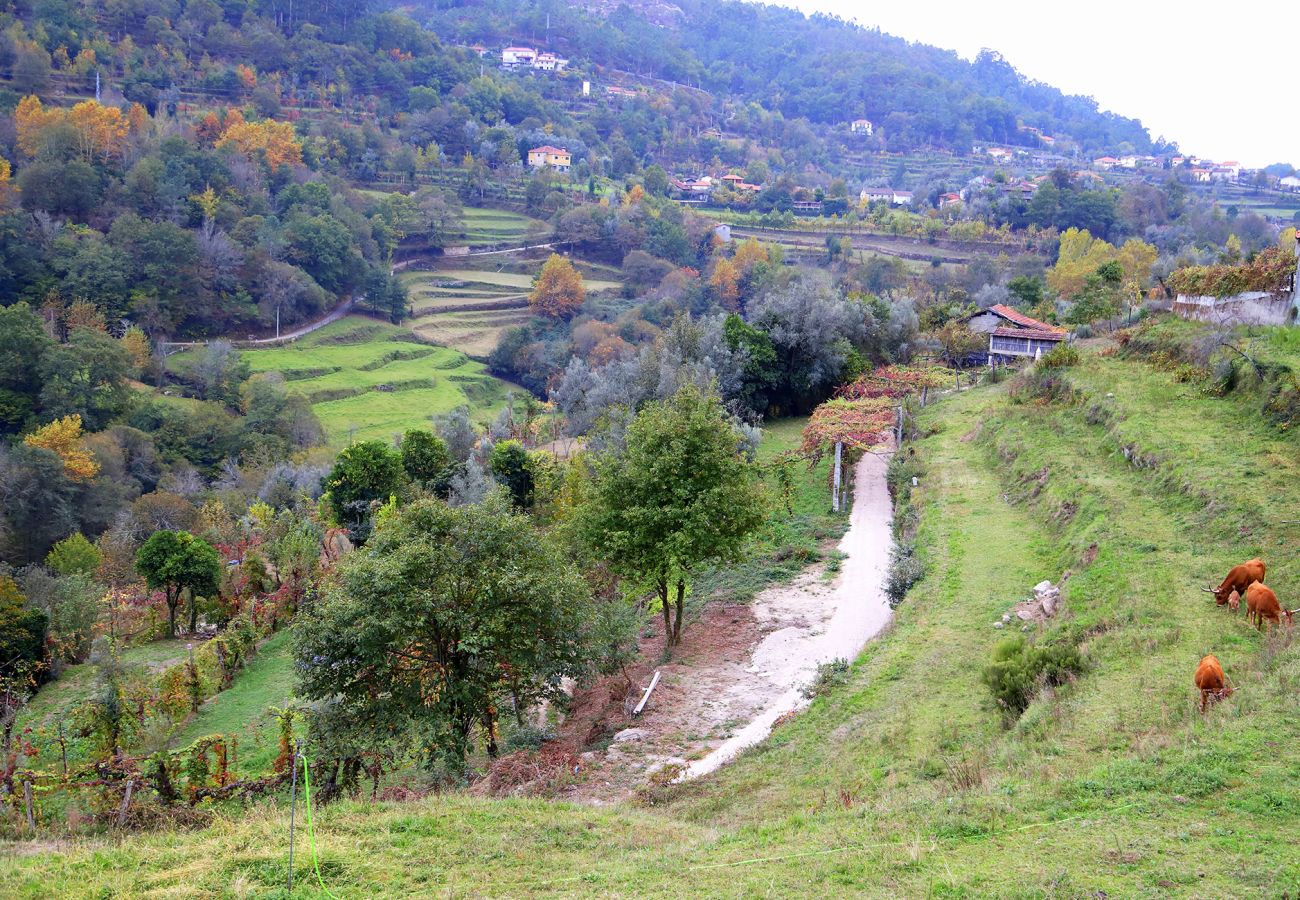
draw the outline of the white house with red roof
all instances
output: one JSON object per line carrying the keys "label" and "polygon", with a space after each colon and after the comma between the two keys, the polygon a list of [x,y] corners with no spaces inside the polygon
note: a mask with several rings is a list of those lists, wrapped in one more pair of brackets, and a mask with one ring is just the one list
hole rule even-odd
{"label": "white house with red roof", "polygon": [[973,332],[989,334],[988,357],[990,364],[1007,363],[1026,358],[1037,359],[1071,337],[1066,329],[1040,321],[1004,304],[997,304],[967,317],[966,323]]}

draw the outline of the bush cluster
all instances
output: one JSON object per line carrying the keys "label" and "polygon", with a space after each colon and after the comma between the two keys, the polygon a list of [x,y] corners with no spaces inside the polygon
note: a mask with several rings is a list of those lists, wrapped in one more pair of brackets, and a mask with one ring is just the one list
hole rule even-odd
{"label": "bush cluster", "polygon": [[1066,644],[1045,644],[1041,646],[1030,643],[1023,635],[1014,635],[1001,640],[993,650],[992,660],[982,673],[981,680],[986,685],[1008,722],[1014,722],[1026,710],[1036,694],[1044,688],[1058,686],[1067,682],[1084,671],[1085,662],[1077,647]]}
{"label": "bush cluster", "polygon": [[818,666],[813,680],[801,689],[801,693],[804,698],[809,700],[829,695],[834,689],[847,681],[850,670],[849,661],[843,658],[837,658],[828,662],[823,663]]}
{"label": "bush cluster", "polygon": [[1012,401],[1018,403],[1037,402],[1045,404],[1059,403],[1068,404],[1074,403],[1078,397],[1077,392],[1070,380],[1050,369],[1035,367],[1015,375],[1009,384],[1008,393]]}

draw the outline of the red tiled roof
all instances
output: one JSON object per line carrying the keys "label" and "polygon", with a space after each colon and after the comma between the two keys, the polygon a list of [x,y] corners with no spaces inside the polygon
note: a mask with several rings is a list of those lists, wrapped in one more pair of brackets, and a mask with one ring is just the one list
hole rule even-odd
{"label": "red tiled roof", "polygon": [[1024,329],[1033,329],[1061,335],[1066,333],[1066,329],[1051,325],[1028,316],[1012,308],[1002,304],[997,304],[988,308],[989,311],[1011,322]]}
{"label": "red tiled roof", "polygon": [[529,150],[529,154],[537,153],[556,154],[566,154],[570,152],[567,150],[546,145]]}
{"label": "red tiled roof", "polygon": [[992,331],[993,336],[1058,342],[1066,339],[1066,335],[1063,331],[1047,330],[1028,328],[1017,328],[999,327]]}

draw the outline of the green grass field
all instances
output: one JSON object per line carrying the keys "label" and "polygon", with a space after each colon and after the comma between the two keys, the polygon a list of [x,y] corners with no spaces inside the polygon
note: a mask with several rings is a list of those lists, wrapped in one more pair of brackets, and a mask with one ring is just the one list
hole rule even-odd
{"label": "green grass field", "polygon": [[[468,405],[478,419],[490,418],[501,405],[510,386],[488,374],[485,366],[459,351],[422,342],[408,328],[352,315],[284,346],[241,351],[253,372],[279,371],[284,375],[290,388],[309,398],[332,447],[341,447],[354,440],[389,439],[411,427],[427,426],[431,416],[447,413],[461,404]],[[188,351],[170,358],[169,364],[180,369],[192,362],[198,351]]]}
{"label": "green grass field", "polygon": [[285,630],[265,641],[231,688],[209,698],[173,739],[173,746],[185,746],[204,736],[216,734],[238,738],[237,755],[234,768],[237,776],[260,777],[268,772],[278,752],[278,732],[276,722],[268,712],[269,707],[283,707],[292,699],[295,683],[293,668],[291,631]]}
{"label": "green grass field", "polygon": [[[900,606],[892,629],[856,659],[848,681],[722,771],[689,785],[653,789],[639,802],[604,808],[450,795],[407,804],[340,803],[321,810],[316,823],[324,885],[335,896],[585,896],[1294,897],[1300,884],[1300,650],[1289,635],[1262,636],[1198,590],[1232,564],[1260,553],[1269,563],[1269,582],[1288,605],[1297,605],[1296,439],[1259,419],[1248,397],[1214,398],[1143,363],[1088,354],[1080,366],[1061,371],[1084,396],[1074,404],[1011,403],[1005,385],[983,386],[940,400],[921,415],[918,545],[928,571]],[[15,896],[265,894],[283,884],[288,812],[265,805],[197,832],[147,834],[108,844],[69,846],[0,860],[0,892]],[[1088,667],[1072,684],[1039,694],[1019,721],[1006,728],[979,676],[1002,632],[992,625],[1041,580],[1070,569],[1063,610],[1042,635],[1079,646]],[[1238,693],[1200,716],[1191,674],[1206,651],[1219,655]],[[314,879],[299,895],[323,896]]]}

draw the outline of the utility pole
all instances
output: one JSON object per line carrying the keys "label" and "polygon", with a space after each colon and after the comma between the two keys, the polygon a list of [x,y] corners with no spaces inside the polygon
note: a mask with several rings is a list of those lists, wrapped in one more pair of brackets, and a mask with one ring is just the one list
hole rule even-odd
{"label": "utility pole", "polygon": [[98,104],[101,100],[101,91],[100,72],[97,68],[96,73],[95,99]]}
{"label": "utility pole", "polygon": [[837,441],[835,447],[835,455],[833,475],[833,512],[839,512],[841,508],[841,471],[842,449],[842,442]]}

